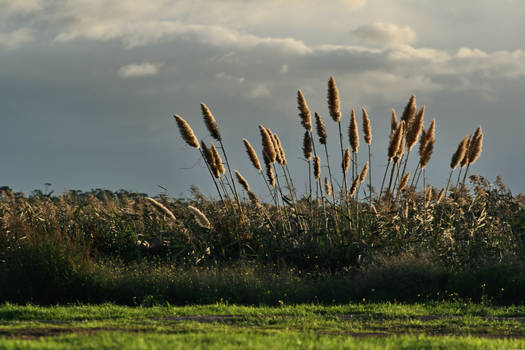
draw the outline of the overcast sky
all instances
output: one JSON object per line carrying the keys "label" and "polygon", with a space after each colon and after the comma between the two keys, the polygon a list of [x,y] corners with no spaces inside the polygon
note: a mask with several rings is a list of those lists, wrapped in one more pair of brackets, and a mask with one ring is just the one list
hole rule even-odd
{"label": "overcast sky", "polygon": [[[156,194],[162,191],[157,185],[168,187],[170,196],[188,195],[192,183],[211,195],[214,190],[197,152],[182,141],[172,115],[177,112],[191,124],[199,138],[212,141],[202,122],[199,101],[205,101],[218,120],[233,167],[240,170],[257,191],[265,189],[244,152],[241,137],[246,137],[260,150],[257,124],[263,124],[280,134],[298,188],[304,189],[305,163],[301,158],[302,131],[297,114],[296,91],[301,88],[311,108],[326,118],[333,162],[339,163],[335,123],[327,116],[326,89],[330,75],[335,76],[342,98],[343,124],[347,127],[351,108],[368,108],[373,128],[372,165],[378,180],[385,164],[391,107],[401,113],[411,93],[416,95],[418,105],[426,105],[426,126],[435,117],[437,124],[437,142],[427,173],[433,185],[440,187],[447,181],[450,158],[461,138],[481,124],[485,132],[484,153],[471,170],[492,180],[500,173],[513,192],[524,192],[525,106],[525,23],[525,1],[453,0],[432,1],[428,0],[268,0],[262,1],[148,0],[124,1],[102,0],[0,0],[0,183],[22,192],[41,188],[49,181],[55,190],[103,188],[131,190]],[[361,146],[359,164],[364,164],[365,148]]]}

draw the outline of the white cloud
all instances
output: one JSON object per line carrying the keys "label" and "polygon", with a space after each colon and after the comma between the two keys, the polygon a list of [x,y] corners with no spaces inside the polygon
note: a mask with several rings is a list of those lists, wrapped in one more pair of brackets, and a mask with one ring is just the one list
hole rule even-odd
{"label": "white cloud", "polygon": [[141,64],[131,64],[123,66],[118,70],[118,75],[123,78],[131,78],[157,75],[160,68],[160,64],[148,63],[143,63]]}
{"label": "white cloud", "polygon": [[270,92],[268,88],[263,84],[259,84],[256,86],[249,92],[248,97],[253,98],[255,98],[266,97],[270,95]]}
{"label": "white cloud", "polygon": [[400,27],[394,24],[379,22],[374,22],[376,23],[362,25],[353,30],[351,33],[362,41],[367,43],[378,44],[384,46],[394,46],[413,43],[416,38],[416,33],[408,26]]}
{"label": "white cloud", "polygon": [[9,15],[14,14],[25,13],[29,13],[37,11],[42,9],[42,0],[0,0],[0,13]]}
{"label": "white cloud", "polygon": [[33,31],[27,28],[21,28],[14,31],[4,33],[0,31],[0,47],[4,46],[9,49],[17,48],[34,40]]}
{"label": "white cloud", "polygon": [[243,83],[245,80],[245,78],[243,77],[238,77],[230,75],[224,72],[218,72],[220,73],[216,73],[215,76],[218,79],[220,79],[234,81],[239,83]]}
{"label": "white cloud", "polygon": [[281,67],[279,72],[282,74],[284,74],[288,73],[289,68],[288,65],[284,64]]}

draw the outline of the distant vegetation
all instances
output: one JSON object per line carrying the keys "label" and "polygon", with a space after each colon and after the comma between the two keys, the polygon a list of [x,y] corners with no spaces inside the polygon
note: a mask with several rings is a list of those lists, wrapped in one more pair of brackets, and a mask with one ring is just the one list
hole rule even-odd
{"label": "distant vegetation", "polygon": [[[400,118],[392,110],[391,137],[385,160],[385,169],[371,169],[372,130],[370,118],[364,108],[360,122],[352,109],[348,126],[344,125],[335,81],[331,78],[328,85],[328,110],[340,133],[329,137],[321,114],[314,113],[315,127],[305,97],[298,91],[299,120],[304,130],[302,149],[309,180],[306,193],[300,194],[294,185],[295,178],[287,163],[284,145],[275,132],[259,124],[262,152],[257,152],[248,139],[243,139],[249,161],[258,171],[267,188],[270,202],[266,202],[251,190],[248,180],[237,170],[231,168],[220,129],[211,111],[205,104],[201,105],[204,121],[217,145],[199,141],[187,121],[174,115],[185,142],[201,153],[217,192],[217,198],[207,198],[194,187],[192,199],[176,199],[163,195],[153,198],[143,194],[97,190],[89,192],[69,191],[56,197],[37,191],[28,197],[4,187],[0,191],[0,300],[47,302],[68,301],[113,301],[125,303],[160,302],[213,302],[221,298],[240,303],[274,303],[280,300],[300,302],[345,302],[352,299],[415,300],[462,298],[507,303],[525,301],[519,291],[525,287],[525,196],[512,194],[499,177],[494,185],[479,175],[469,175],[470,166],[480,157],[484,135],[481,127],[463,138],[451,158],[447,186],[438,190],[426,182],[427,167],[434,149],[436,121],[424,127],[425,106],[418,107],[412,95]],[[328,154],[328,141],[339,144],[340,154]],[[367,152],[360,160],[360,124]],[[371,171],[383,174],[382,183],[372,184]],[[410,155],[415,158],[415,169],[410,169]]]}

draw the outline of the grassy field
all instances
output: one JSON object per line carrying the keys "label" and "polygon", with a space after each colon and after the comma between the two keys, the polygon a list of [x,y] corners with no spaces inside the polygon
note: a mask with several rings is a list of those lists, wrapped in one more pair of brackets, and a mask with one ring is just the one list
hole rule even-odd
{"label": "grassy field", "polygon": [[273,307],[251,307],[220,304],[201,306],[176,307],[170,306],[142,307],[127,307],[110,304],[95,306],[58,306],[52,307],[20,306],[5,304],[0,307],[0,349],[118,349],[123,348],[140,349],[187,348],[195,349],[262,348],[282,349],[295,348],[371,349],[396,348],[495,348],[525,348],[525,306],[495,307],[478,304],[447,303],[407,304],[383,303],[379,304],[352,304],[336,306],[305,305]]}

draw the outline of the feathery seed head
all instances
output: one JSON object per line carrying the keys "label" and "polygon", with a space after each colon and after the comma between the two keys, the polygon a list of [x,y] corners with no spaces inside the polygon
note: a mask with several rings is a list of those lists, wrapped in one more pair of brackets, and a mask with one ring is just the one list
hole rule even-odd
{"label": "feathery seed head", "polygon": [[189,124],[181,117],[178,115],[173,115],[176,120],[182,137],[188,145],[198,149],[200,146],[198,140]]}
{"label": "feathery seed head", "polygon": [[250,187],[247,181],[242,175],[239,171],[235,170],[234,171],[234,172],[236,176],[238,181],[245,190],[245,191],[249,192],[250,191]]}
{"label": "feathery seed head", "polygon": [[272,165],[270,162],[267,162],[266,165],[266,171],[267,177],[271,186],[274,187],[275,187],[276,183],[275,176]]}
{"label": "feathery seed head", "polygon": [[155,207],[166,215],[171,219],[175,221],[176,219],[176,218],[172,212],[165,206],[161,203],[150,197],[146,197],[146,201],[147,200]]}
{"label": "feathery seed head", "polygon": [[349,141],[352,148],[352,152],[357,153],[358,153],[359,141],[358,127],[355,112],[352,108],[351,117],[349,128]]}
{"label": "feathery seed head", "polygon": [[275,162],[277,156],[276,151],[274,147],[274,142],[272,137],[264,126],[260,125],[259,124],[260,134],[261,132],[263,150],[266,154],[271,163]]}
{"label": "feathery seed head", "polygon": [[221,136],[219,128],[215,119],[209,108],[208,108],[206,104],[201,102],[201,108],[204,120],[207,128],[213,138],[218,141],[221,141]]}
{"label": "feathery seed head", "polygon": [[344,173],[347,173],[349,169],[350,165],[351,158],[351,154],[349,148],[346,148],[345,151],[343,159],[342,166]]}
{"label": "feathery seed head", "polygon": [[355,193],[357,189],[359,182],[359,177],[356,177],[353,182],[349,192],[350,196],[352,197]]}
{"label": "feathery seed head", "polygon": [[307,104],[304,96],[301,91],[302,90],[298,90],[297,95],[298,108],[299,110],[299,115],[301,119],[301,123],[302,125],[306,130],[311,132],[312,130],[311,114],[309,108]]}
{"label": "feathery seed head", "polygon": [[201,140],[201,148],[203,152],[205,159],[209,166],[213,169],[214,165],[214,157],[210,149],[208,148],[203,140]]}
{"label": "feathery seed head", "polygon": [[324,179],[325,191],[327,195],[327,196],[331,196],[332,191],[331,186],[327,178],[325,177]]}
{"label": "feathery seed head", "polygon": [[469,158],[468,162],[469,164],[473,164],[480,156],[482,152],[482,147],[484,135],[481,126],[479,126],[476,131],[473,137],[473,139],[469,149]]}
{"label": "feathery seed head", "polygon": [[406,134],[406,139],[407,147],[410,151],[411,150],[417,142],[417,140],[420,134],[424,124],[424,120],[425,106],[423,106],[419,111],[416,116],[412,124]]}
{"label": "feathery seed head", "polygon": [[247,153],[251,161],[253,166],[259,171],[263,170],[262,169],[261,165],[256,152],[255,150],[247,139],[243,138],[243,142],[245,146],[246,150]]}
{"label": "feathery seed head", "polygon": [[472,137],[470,134],[466,145],[466,150],[464,155],[460,163],[460,166],[463,168],[468,164],[469,160],[469,152],[472,142]]}
{"label": "feathery seed head", "polygon": [[192,206],[188,206],[188,207],[194,216],[195,220],[199,225],[200,226],[204,228],[211,229],[211,225],[208,219],[205,214],[201,212],[198,208]]}
{"label": "feathery seed head", "polygon": [[214,164],[217,169],[220,173],[221,174],[225,174],[226,171],[221,157],[217,149],[213,143],[211,143],[211,152],[213,156],[214,160]]}
{"label": "feathery seed head", "polygon": [[369,167],[369,162],[367,161],[364,166],[359,176],[359,181],[361,184],[365,181],[367,173],[368,173]]}
{"label": "feathery seed head", "polygon": [[406,189],[407,185],[408,185],[408,181],[410,177],[410,171],[408,171],[403,177],[399,185],[398,192],[401,192]]}
{"label": "feathery seed head", "polygon": [[321,176],[321,163],[320,158],[319,156],[315,156],[314,159],[314,176],[316,180],[319,180]]}
{"label": "feathery seed head", "polygon": [[442,199],[444,195],[445,188],[443,187],[442,187],[438,194],[436,199],[436,203],[439,203]]}
{"label": "feathery seed head", "polygon": [[450,165],[451,169],[454,170],[460,163],[464,157],[467,150],[467,146],[469,139],[469,135],[466,135],[462,140],[458,146],[457,150],[455,152],[452,157]]}
{"label": "feathery seed head", "polygon": [[340,106],[339,93],[334,78],[331,76],[328,83],[328,104],[330,115],[333,119],[335,122],[339,122],[341,117]]}
{"label": "feathery seed head", "polygon": [[401,122],[398,126],[391,139],[388,150],[388,156],[390,162],[398,153],[399,148],[401,144],[403,135],[404,133],[405,123],[406,122],[402,121]]}
{"label": "feathery seed head", "polygon": [[371,144],[372,138],[372,133],[370,119],[367,112],[365,108],[363,106],[362,110],[363,116],[363,131],[365,142],[369,145]]}
{"label": "feathery seed head", "polygon": [[316,112],[315,114],[316,122],[316,128],[319,139],[320,144],[326,145],[327,141],[327,134],[324,122],[322,117]]}
{"label": "feathery seed head", "polygon": [[311,134],[307,131],[306,130],[304,135],[303,142],[303,148],[302,148],[304,156],[307,160],[310,160],[312,157],[312,141],[310,135]]}
{"label": "feathery seed head", "polygon": [[392,109],[391,127],[391,138],[395,131],[396,131],[398,126],[398,122],[397,115],[395,109]]}
{"label": "feathery seed head", "polygon": [[411,124],[417,112],[416,98],[415,95],[412,95],[409,100],[406,106],[405,107],[401,120],[405,121],[406,127],[408,131],[408,128]]}

